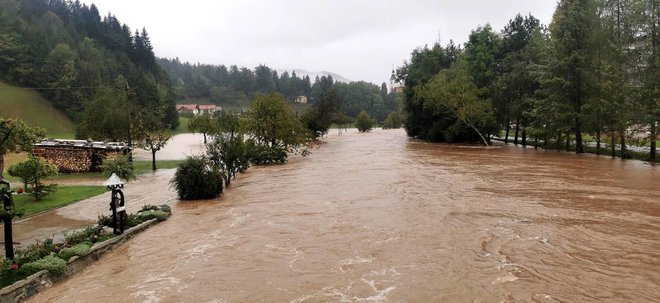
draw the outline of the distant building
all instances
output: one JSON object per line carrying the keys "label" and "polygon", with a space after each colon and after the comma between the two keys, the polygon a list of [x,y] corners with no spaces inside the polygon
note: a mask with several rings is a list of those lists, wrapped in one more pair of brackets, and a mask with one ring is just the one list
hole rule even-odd
{"label": "distant building", "polygon": [[302,95],[297,97],[296,96],[295,102],[298,103],[303,104],[307,104],[308,100],[306,96]]}
{"label": "distant building", "polygon": [[208,105],[192,104],[177,104],[176,107],[177,112],[182,113],[186,112],[190,112],[195,115],[206,112],[208,113],[212,113],[216,111],[222,110],[222,108],[213,104]]}
{"label": "distant building", "polygon": [[392,87],[392,91],[396,93],[400,93],[399,94],[404,92],[404,86],[394,86],[396,87]]}

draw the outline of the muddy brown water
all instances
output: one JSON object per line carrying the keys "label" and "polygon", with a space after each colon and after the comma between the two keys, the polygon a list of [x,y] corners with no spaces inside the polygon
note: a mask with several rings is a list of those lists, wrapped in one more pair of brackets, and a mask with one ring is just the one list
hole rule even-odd
{"label": "muddy brown water", "polygon": [[32,302],[660,302],[660,169],[643,163],[510,147],[486,148],[430,144],[407,139],[403,130],[377,131],[367,134],[352,133],[331,137],[308,158],[295,158],[284,166],[254,167],[239,177],[220,200],[173,203],[174,214],[169,220],[146,231],[75,276],[35,296]]}

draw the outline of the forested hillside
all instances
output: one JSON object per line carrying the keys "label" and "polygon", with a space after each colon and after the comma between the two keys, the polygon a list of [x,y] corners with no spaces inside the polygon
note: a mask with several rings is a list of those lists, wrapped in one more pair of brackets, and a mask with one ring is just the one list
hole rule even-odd
{"label": "forested hillside", "polygon": [[[516,144],[528,145],[532,139],[535,146],[566,149],[582,153],[588,148],[598,153],[608,152],[613,156],[630,157],[628,146],[633,139],[638,146],[648,146],[650,150],[648,158],[655,159],[658,122],[660,118],[660,93],[658,86],[660,75],[660,43],[658,2],[653,0],[587,1],[564,1],[559,2],[549,27],[543,26],[534,16],[516,16],[499,32],[489,25],[481,26],[472,31],[464,47],[450,44],[415,49],[409,61],[395,71],[397,79],[405,84],[405,110],[408,114],[406,126],[409,135],[431,141],[488,141],[489,135],[513,136]],[[587,136],[594,141],[585,144]]]}
{"label": "forested hillside", "polygon": [[178,120],[174,104],[174,95],[167,76],[157,63],[147,30],[132,30],[111,14],[101,17],[95,5],[88,6],[77,1],[49,0],[0,0],[0,79],[18,86],[34,88],[47,99],[51,101],[54,107],[66,113],[78,124],[76,136],[80,138],[123,140],[130,136],[128,131],[138,123],[144,128],[177,127]]}
{"label": "forested hillside", "polygon": [[335,88],[338,94],[338,101],[346,115],[354,118],[362,110],[369,112],[371,116],[381,121],[391,112],[398,110],[401,104],[401,98],[397,94],[389,93],[385,84],[379,86],[363,81],[346,83],[334,81],[331,76],[315,77],[313,84],[307,75],[299,77],[294,70],[290,75],[287,71],[280,74],[275,70],[262,64],[253,69],[231,65],[228,69],[225,65],[192,64],[175,59],[158,59],[158,62],[168,74],[173,85],[178,100],[195,102],[200,99],[209,101],[218,105],[237,104],[248,104],[256,94],[264,94],[275,92],[282,94],[290,101],[294,101],[298,96],[307,96],[309,104],[314,104],[320,101],[324,90]]}

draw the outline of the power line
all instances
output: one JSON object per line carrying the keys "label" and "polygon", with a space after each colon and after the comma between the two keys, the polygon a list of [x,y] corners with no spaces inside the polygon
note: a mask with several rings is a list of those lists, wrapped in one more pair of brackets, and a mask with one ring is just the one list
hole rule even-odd
{"label": "power line", "polygon": [[11,87],[7,86],[9,87],[0,87],[0,90],[18,89],[27,90],[63,90],[84,89],[88,89],[107,88],[123,88],[123,86],[86,86],[68,87],[64,88],[46,87],[17,87],[15,86]]}

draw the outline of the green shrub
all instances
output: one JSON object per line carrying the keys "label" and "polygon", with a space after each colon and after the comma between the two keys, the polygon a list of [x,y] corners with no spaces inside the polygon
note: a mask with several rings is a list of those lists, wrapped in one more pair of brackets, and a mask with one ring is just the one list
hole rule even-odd
{"label": "green shrub", "polygon": [[223,185],[223,175],[217,168],[213,166],[212,162],[205,157],[201,156],[187,157],[184,161],[179,164],[174,177],[171,182],[172,185],[176,190],[180,199],[186,200],[207,199],[215,198],[222,193]]}
{"label": "green shrub", "polygon": [[65,234],[65,241],[64,239],[65,244],[69,246],[73,246],[81,243],[88,242],[94,243],[103,232],[102,226],[91,226],[79,231],[74,232],[70,234]]}
{"label": "green shrub", "polygon": [[71,257],[76,256],[82,256],[86,255],[90,252],[91,246],[90,244],[86,243],[76,244],[75,246],[62,249],[57,255],[60,258],[66,261],[68,261]]}
{"label": "green shrub", "polygon": [[172,210],[171,212],[171,207],[168,205],[164,205],[164,204],[159,206],[159,210],[164,211],[162,212],[170,213],[171,215]]}
{"label": "green shrub", "polygon": [[41,182],[44,178],[58,173],[58,167],[54,164],[41,157],[31,156],[26,161],[15,164],[9,167],[8,172],[11,176],[14,176],[22,180],[26,189],[28,189],[28,185],[32,185],[31,195],[35,197],[35,200],[39,200],[56,190],[56,184],[45,185]]}
{"label": "green shrub", "polygon": [[159,207],[154,205],[146,204],[141,208],[141,211],[150,211],[150,210],[154,211],[159,210]]}
{"label": "green shrub", "polygon": [[138,213],[138,217],[140,218],[140,220],[146,221],[145,222],[154,218],[155,218],[154,211],[143,211]]}
{"label": "green shrub", "polygon": [[32,271],[37,272],[41,270],[48,270],[52,274],[56,276],[62,276],[66,271],[66,267],[67,263],[63,259],[50,255],[43,258],[23,265],[24,269],[28,271]]}
{"label": "green shrub", "polygon": [[17,249],[15,252],[15,259],[19,264],[23,264],[35,261],[40,259],[48,255],[53,251],[56,251],[60,249],[60,244],[54,244],[53,239],[47,239],[42,242],[38,242],[34,243],[22,248]]}
{"label": "green shrub", "polygon": [[403,114],[401,111],[394,111],[389,114],[384,121],[383,129],[399,129],[402,125],[404,123]]}
{"label": "green shrub", "polygon": [[154,217],[159,221],[163,221],[167,219],[169,215],[169,214],[163,211],[160,210],[153,212]]}
{"label": "green shrub", "polygon": [[98,218],[97,225],[103,227],[113,227],[111,226],[112,222],[112,218],[111,216],[103,215],[99,215]]}
{"label": "green shrub", "polygon": [[256,144],[250,147],[251,153],[250,157],[252,162],[256,165],[278,164],[282,164],[286,162],[288,156],[286,151],[283,147],[279,146],[270,146],[262,144]]}
{"label": "green shrub", "polygon": [[373,126],[374,122],[372,118],[370,116],[366,111],[362,111],[358,114],[356,122],[356,126],[360,132],[367,132],[371,130]]}
{"label": "green shrub", "polygon": [[3,288],[12,284],[20,280],[24,279],[37,272],[38,270],[34,269],[26,268],[20,265],[20,263],[15,265],[13,268],[14,263],[10,260],[3,259],[5,260],[0,261],[0,288]]}
{"label": "green shrub", "polygon": [[136,179],[136,175],[131,165],[128,160],[128,157],[122,155],[111,159],[106,159],[103,163],[103,174],[107,179],[114,173],[122,180],[128,181]]}

